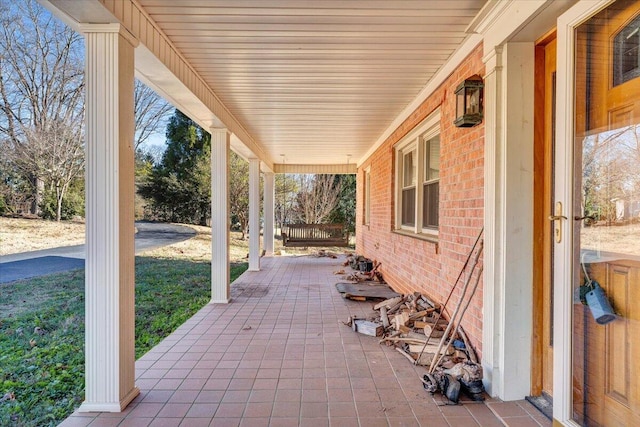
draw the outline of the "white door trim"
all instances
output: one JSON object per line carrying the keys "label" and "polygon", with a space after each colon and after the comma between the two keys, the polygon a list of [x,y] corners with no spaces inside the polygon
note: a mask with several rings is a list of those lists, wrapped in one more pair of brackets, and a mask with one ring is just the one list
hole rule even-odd
{"label": "white door trim", "polygon": [[554,292],[554,336],[553,387],[554,393],[553,418],[564,425],[571,426],[577,425],[572,419],[572,340],[573,282],[573,237],[571,232],[573,224],[573,157],[574,127],[574,88],[575,50],[575,28],[614,1],[612,0],[591,0],[580,2],[559,17],[557,29],[557,96],[556,105],[555,200],[563,203],[564,215],[569,218],[563,226],[565,231],[561,243],[555,243],[554,258]]}

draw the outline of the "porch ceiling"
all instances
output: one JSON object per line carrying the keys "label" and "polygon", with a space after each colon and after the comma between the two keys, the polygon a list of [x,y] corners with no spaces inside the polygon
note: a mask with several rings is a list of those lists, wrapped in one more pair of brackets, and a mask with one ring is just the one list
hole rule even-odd
{"label": "porch ceiling", "polygon": [[308,1],[304,0],[189,0],[178,2],[171,0],[139,0],[141,5],[254,138],[264,149],[274,163],[285,163],[300,164],[338,164],[358,161],[404,108],[416,97],[429,80],[465,39],[465,28],[484,4],[484,0],[433,1],[341,0]]}
{"label": "porch ceiling", "polygon": [[[403,111],[419,94],[468,36],[464,30],[488,0],[315,0],[137,0],[137,4],[155,23],[259,146],[270,163],[310,165],[357,163]],[[78,15],[78,3],[67,0],[49,0],[59,5],[66,4],[68,13]]]}

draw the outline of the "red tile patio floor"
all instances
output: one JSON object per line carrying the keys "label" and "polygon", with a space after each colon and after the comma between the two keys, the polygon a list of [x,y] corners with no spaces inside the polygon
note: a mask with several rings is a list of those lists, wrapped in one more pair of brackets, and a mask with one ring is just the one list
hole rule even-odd
{"label": "red tile patio floor", "polygon": [[306,257],[264,257],[261,272],[245,272],[232,286],[232,303],[206,306],[172,334],[136,362],[137,385],[142,393],[121,413],[73,413],[61,426],[277,426],[359,426],[364,427],[387,426],[552,426],[550,422],[527,402],[502,402],[490,399],[485,403],[467,403],[455,406],[445,405],[440,395],[432,396],[423,389],[419,379],[425,368],[414,366],[393,349],[379,344],[376,338],[355,333],[342,323],[351,314],[365,315],[371,311],[371,304],[344,300],[333,285],[341,279],[332,273],[340,269],[343,259]]}

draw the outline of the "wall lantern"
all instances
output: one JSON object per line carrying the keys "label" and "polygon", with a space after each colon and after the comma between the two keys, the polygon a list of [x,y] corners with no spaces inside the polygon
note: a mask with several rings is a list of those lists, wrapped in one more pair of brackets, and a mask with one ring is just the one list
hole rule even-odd
{"label": "wall lantern", "polygon": [[482,79],[479,75],[475,75],[465,80],[455,89],[456,99],[456,118],[453,123],[457,127],[472,127],[480,123],[483,117],[483,90],[484,84]]}

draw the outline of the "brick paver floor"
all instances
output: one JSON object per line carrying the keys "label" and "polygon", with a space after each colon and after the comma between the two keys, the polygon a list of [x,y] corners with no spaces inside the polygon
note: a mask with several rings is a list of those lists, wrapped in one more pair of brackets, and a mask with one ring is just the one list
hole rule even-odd
{"label": "brick paver floor", "polygon": [[551,426],[549,422],[527,402],[508,402],[466,403],[454,406],[445,405],[440,395],[432,396],[423,390],[420,380],[424,368],[414,366],[393,349],[379,344],[376,338],[356,333],[342,323],[352,314],[365,315],[371,311],[371,303],[344,300],[333,286],[341,279],[332,272],[341,269],[343,259],[306,257],[263,257],[261,272],[246,272],[232,286],[232,303],[206,306],[171,335],[136,362],[137,385],[142,393],[121,413],[75,413],[64,422],[63,426],[270,426],[339,426],[343,427],[408,426]]}

